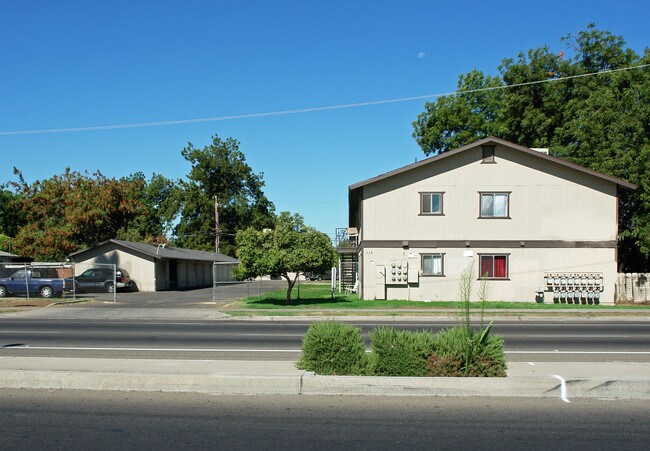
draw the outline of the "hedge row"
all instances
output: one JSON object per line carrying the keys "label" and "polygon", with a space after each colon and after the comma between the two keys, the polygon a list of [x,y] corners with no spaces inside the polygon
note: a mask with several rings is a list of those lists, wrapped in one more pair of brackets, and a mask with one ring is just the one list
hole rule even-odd
{"label": "hedge row", "polygon": [[323,375],[423,376],[445,377],[444,376],[502,377],[506,376],[506,362],[504,354],[504,339],[490,334],[491,326],[477,330],[463,326],[459,326],[444,330],[435,335],[425,332],[398,331],[391,327],[380,327],[370,332],[371,344],[371,353],[366,353],[360,328],[339,322],[323,321],[312,324],[303,338],[302,355],[297,367]]}

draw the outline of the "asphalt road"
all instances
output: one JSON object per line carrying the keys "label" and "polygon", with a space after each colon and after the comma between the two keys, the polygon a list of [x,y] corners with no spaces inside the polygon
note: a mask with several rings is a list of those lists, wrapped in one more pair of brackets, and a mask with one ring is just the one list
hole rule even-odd
{"label": "asphalt road", "polygon": [[0,448],[15,450],[50,449],[162,450],[193,449],[289,449],[371,449],[375,450],[418,449],[535,449],[645,450],[650,440],[650,429],[647,425],[650,407],[647,401],[581,399],[568,404],[556,399],[387,397],[295,396],[209,396],[193,394],[27,390],[0,389],[3,436]]}
{"label": "asphalt road", "polygon": [[[0,356],[41,356],[182,359],[298,360],[300,354],[301,342],[309,323],[294,321],[258,321],[236,320],[201,322],[149,321],[30,320],[0,318]],[[621,361],[650,362],[650,324],[646,321],[597,320],[582,319],[573,321],[531,321],[501,320],[495,323],[493,332],[504,336],[508,361]],[[455,320],[443,321],[437,319],[432,321],[376,322],[359,322],[365,341],[369,343],[368,331],[383,324],[401,329],[438,331],[455,324]]]}
{"label": "asphalt road", "polygon": [[287,283],[283,280],[266,280],[262,281],[222,283],[218,285],[214,291],[212,287],[200,289],[152,292],[134,292],[126,290],[117,290],[115,303],[113,301],[113,293],[82,293],[78,297],[91,299],[100,302],[95,302],[84,304],[84,308],[113,308],[117,305],[121,308],[158,308],[175,309],[193,307],[204,305],[214,308],[213,300],[221,303],[256,296],[286,287]]}

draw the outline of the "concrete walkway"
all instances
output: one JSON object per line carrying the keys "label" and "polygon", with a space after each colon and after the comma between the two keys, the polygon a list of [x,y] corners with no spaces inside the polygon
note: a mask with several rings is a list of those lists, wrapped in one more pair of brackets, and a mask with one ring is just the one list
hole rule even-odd
{"label": "concrete walkway", "polygon": [[101,308],[75,307],[74,304],[69,306],[60,306],[49,308],[28,309],[2,314],[1,317],[6,318],[67,320],[83,319],[88,320],[162,320],[185,321],[207,321],[225,319],[231,316],[214,308],[210,309],[194,308],[154,308],[150,307],[144,308],[122,308],[118,306]]}
{"label": "concrete walkway", "polygon": [[[365,309],[361,310],[347,309],[285,309],[268,310],[250,309],[251,316],[242,315],[230,316],[228,306],[229,302],[216,302],[205,301],[172,308],[157,306],[139,307],[120,303],[104,302],[99,305],[81,305],[77,304],[53,305],[48,308],[10,308],[10,312],[0,313],[0,317],[9,318],[42,319],[135,320],[162,320],[193,321],[229,320],[276,321],[310,321],[327,320],[350,321],[424,321],[458,317],[458,310],[453,308],[427,309]],[[486,309],[483,316],[486,321],[499,319],[520,320],[537,320],[570,321],[587,318],[592,321],[611,320],[650,321],[650,309],[589,310],[585,309],[553,310],[505,309]],[[481,313],[472,311],[472,318],[478,318]],[[246,309],[238,309],[239,313]]]}
{"label": "concrete walkway", "polygon": [[297,369],[293,362],[279,361],[181,360],[69,358],[0,357],[0,387],[7,388],[187,392],[221,395],[380,395],[427,396],[556,397],[565,402],[584,397],[650,399],[650,363],[624,363],[511,362],[506,378],[442,378],[323,376]]}

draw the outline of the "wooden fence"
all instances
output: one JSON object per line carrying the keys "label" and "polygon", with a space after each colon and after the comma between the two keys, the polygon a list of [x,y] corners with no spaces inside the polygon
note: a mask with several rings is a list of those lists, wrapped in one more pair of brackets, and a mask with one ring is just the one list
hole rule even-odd
{"label": "wooden fence", "polygon": [[635,303],[650,302],[650,273],[617,273],[616,290],[616,303]]}

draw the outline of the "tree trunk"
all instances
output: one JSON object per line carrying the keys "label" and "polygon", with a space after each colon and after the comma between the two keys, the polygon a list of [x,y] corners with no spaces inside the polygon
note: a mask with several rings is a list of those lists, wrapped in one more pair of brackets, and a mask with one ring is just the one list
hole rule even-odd
{"label": "tree trunk", "polygon": [[293,280],[292,281],[288,274],[284,274],[283,277],[287,280],[288,286],[287,292],[286,303],[288,306],[291,302],[291,293],[297,279],[297,277]]}

